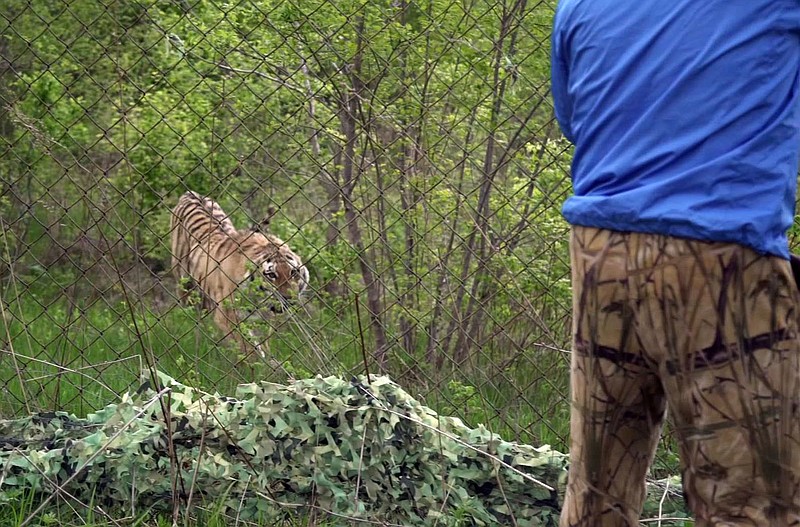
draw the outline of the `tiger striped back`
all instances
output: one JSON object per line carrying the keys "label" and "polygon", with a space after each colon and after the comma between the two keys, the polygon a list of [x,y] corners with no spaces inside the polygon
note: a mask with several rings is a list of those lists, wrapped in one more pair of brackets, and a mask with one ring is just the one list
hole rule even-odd
{"label": "tiger striped back", "polygon": [[[218,203],[193,191],[187,191],[179,199],[171,214],[171,238],[172,268],[174,276],[179,283],[178,295],[181,302],[185,302],[188,294],[195,286],[193,274],[189,268],[189,257],[192,250],[215,233],[221,233],[228,236],[234,236],[237,232],[231,221]],[[190,283],[180,285],[188,277]],[[204,304],[208,303],[204,296]]]}
{"label": "tiger striped back", "polygon": [[228,235],[233,235],[237,232],[228,216],[218,203],[193,191],[186,191],[181,197],[172,212],[172,219],[173,237],[177,226],[183,227],[177,231],[186,237],[191,233],[196,239],[192,243],[199,243],[203,237],[207,236],[217,229]]}

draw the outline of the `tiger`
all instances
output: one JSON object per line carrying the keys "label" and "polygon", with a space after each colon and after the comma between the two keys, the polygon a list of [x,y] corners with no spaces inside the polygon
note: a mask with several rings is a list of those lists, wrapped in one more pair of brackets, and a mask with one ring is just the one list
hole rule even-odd
{"label": "tiger", "polygon": [[[232,306],[234,293],[243,290],[249,281],[260,279],[255,289],[260,297],[255,303],[264,306],[254,310],[263,318],[267,317],[264,307],[271,313],[282,313],[298,300],[306,292],[309,281],[309,273],[301,258],[281,239],[265,231],[275,211],[271,207],[263,221],[245,230],[238,230],[218,203],[193,191],[188,191],[181,196],[171,212],[170,228],[171,232],[172,271],[177,283],[177,295],[180,303],[185,305],[190,292],[195,288],[199,289],[202,307],[213,313],[213,320],[226,337],[233,337],[248,353],[254,348],[262,358],[267,355],[261,343],[248,342],[239,330],[241,322],[254,314]],[[251,331],[248,336],[255,338]]]}

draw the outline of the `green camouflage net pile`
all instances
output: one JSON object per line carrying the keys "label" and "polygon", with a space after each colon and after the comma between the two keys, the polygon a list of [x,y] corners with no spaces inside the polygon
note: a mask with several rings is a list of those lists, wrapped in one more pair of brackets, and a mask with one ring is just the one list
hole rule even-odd
{"label": "green camouflage net pile", "polygon": [[[469,428],[456,418],[440,416],[415,400],[385,376],[349,381],[334,377],[299,380],[287,385],[267,383],[240,385],[235,398],[208,394],[181,384],[166,375],[159,374],[134,393],[83,419],[64,413],[37,414],[23,419],[0,421],[0,503],[13,500],[23,493],[37,492],[46,497],[61,488],[60,496],[128,511],[146,508],[171,510],[175,499],[219,505],[243,520],[273,520],[311,510],[386,525],[479,525],[555,526],[568,457],[545,446],[540,448],[507,442],[483,427]],[[670,497],[666,510],[675,511]]]}

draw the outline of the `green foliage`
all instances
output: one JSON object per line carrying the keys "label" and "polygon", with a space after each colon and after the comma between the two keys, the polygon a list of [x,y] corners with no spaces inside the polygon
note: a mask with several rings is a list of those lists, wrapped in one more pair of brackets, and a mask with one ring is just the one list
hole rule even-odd
{"label": "green foliage", "polygon": [[[120,236],[141,252],[167,259],[167,210],[185,187],[214,196],[240,225],[264,212],[267,202],[291,203],[292,211],[277,229],[302,254],[310,255],[317,283],[344,281],[348,290],[362,290],[357,264],[359,250],[344,236],[326,239],[326,222],[341,224],[341,211],[332,211],[325,222],[309,222],[321,205],[342,199],[328,194],[317,173],[328,173],[341,184],[340,168],[331,161],[342,145],[341,98],[354,81],[344,68],[359,51],[358,38],[369,44],[361,59],[361,79],[373,79],[362,109],[365,121],[356,122],[359,149],[374,159],[373,169],[355,182],[369,247],[385,245],[375,257],[377,269],[408,269],[383,281],[404,303],[388,306],[387,317],[397,319],[406,314],[423,324],[431,322],[439,274],[426,272],[426,264],[451,252],[453,280],[461,273],[455,264],[476,248],[447,243],[454,228],[457,241],[469,238],[483,174],[479,168],[491,142],[513,149],[511,163],[499,167],[490,206],[499,251],[492,282],[516,281],[532,265],[549,270],[554,279],[525,284],[507,294],[535,297],[555,284],[551,297],[565,298],[565,244],[558,249],[558,266],[537,256],[565,231],[552,196],[555,184],[563,187],[565,159],[551,155],[560,146],[537,132],[552,116],[541,110],[520,128],[517,123],[530,104],[531,89],[547,78],[546,54],[521,53],[530,37],[546,40],[541,23],[550,16],[546,3],[519,14],[516,42],[493,67],[494,40],[500,37],[502,14],[494,3],[476,4],[468,13],[463,6],[433,0],[401,10],[396,4],[308,0],[292,3],[264,0],[227,5],[202,0],[187,10],[174,3],[111,4],[98,13],[92,2],[79,0],[63,15],[58,3],[36,0],[16,12],[9,44],[15,55],[31,58],[10,87],[15,96],[14,111],[28,125],[15,127],[13,160],[35,175],[30,193],[42,201],[32,212],[41,225],[64,224],[59,233],[49,229],[45,233],[64,246],[78,233],[96,229],[112,240]],[[502,289],[492,296],[500,311],[490,318],[503,322],[514,319],[518,311]],[[428,166],[397,174],[409,147],[424,150]],[[532,221],[542,243],[520,247],[512,228]],[[470,140],[478,147],[467,164],[461,157]],[[319,155],[309,146],[309,125],[319,141]],[[504,90],[487,97],[497,74]],[[366,220],[380,206],[381,226]],[[385,180],[386,189],[375,188],[375,177]],[[381,139],[385,134],[401,136],[394,143]],[[411,255],[405,250],[408,239],[417,247]],[[314,117],[307,116],[310,102],[316,101]],[[384,129],[372,124],[380,114]],[[410,287],[424,294],[406,296]],[[522,134],[528,142],[512,143]],[[463,24],[468,14],[476,23]],[[42,34],[42,23],[53,30]]]}

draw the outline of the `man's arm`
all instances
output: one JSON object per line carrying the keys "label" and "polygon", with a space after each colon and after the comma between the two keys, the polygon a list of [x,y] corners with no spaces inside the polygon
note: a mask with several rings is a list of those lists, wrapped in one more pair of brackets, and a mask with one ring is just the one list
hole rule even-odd
{"label": "man's arm", "polygon": [[559,12],[557,11],[554,22],[551,40],[551,90],[554,103],[555,115],[564,136],[572,142],[575,143],[572,127],[572,110],[573,106],[568,93],[568,68],[565,60],[566,56],[561,37],[562,32],[559,27]]}

